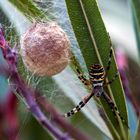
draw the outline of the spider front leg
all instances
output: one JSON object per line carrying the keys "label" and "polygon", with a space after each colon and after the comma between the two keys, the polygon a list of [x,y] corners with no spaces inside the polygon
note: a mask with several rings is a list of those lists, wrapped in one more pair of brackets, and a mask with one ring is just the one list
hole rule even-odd
{"label": "spider front leg", "polygon": [[82,101],[80,101],[78,105],[70,111],[64,114],[63,116],[65,117],[69,117],[75,114],[81,110],[81,107],[82,109],[85,105],[91,98],[94,94],[92,91],[90,94],[84,97]]}
{"label": "spider front leg", "polygon": [[[106,74],[105,74],[105,77],[107,77],[109,69],[110,70],[110,65],[111,65],[111,58],[112,58],[113,50],[112,47],[110,47],[110,53],[109,53],[109,58],[108,59],[107,67],[106,67]],[[118,72],[113,76],[113,78],[109,81],[107,83],[105,83],[105,87],[106,85],[111,84],[114,82],[117,77],[118,77]],[[112,46],[112,45],[111,45]]]}
{"label": "spider front leg", "polygon": [[107,82],[103,85],[106,86],[109,84],[112,84],[116,79],[118,76],[118,72],[117,72],[110,81]]}
{"label": "spider front leg", "polygon": [[91,85],[90,80],[86,79],[77,67],[76,69],[78,76],[79,80],[87,87],[90,89],[91,89]]}
{"label": "spider front leg", "polygon": [[88,89],[92,89],[92,87],[89,79],[85,78],[85,75],[79,70],[80,68],[80,66],[78,62],[75,57],[74,55],[71,59],[71,60],[74,65],[75,70],[79,79]]}
{"label": "spider front leg", "polygon": [[110,107],[115,117],[116,117],[116,114],[118,114],[118,115],[124,124],[129,128],[128,124],[127,123],[121,115],[117,108],[112,100],[107,94],[105,91],[102,93],[102,96],[106,101]]}
{"label": "spider front leg", "polygon": [[108,61],[107,66],[105,70],[106,72],[106,77],[110,68],[111,62],[113,51],[112,47],[110,47],[110,49]]}

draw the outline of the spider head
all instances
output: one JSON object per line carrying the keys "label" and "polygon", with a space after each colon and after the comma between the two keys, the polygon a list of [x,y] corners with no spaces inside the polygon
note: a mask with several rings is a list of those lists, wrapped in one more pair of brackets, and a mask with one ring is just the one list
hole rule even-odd
{"label": "spider head", "polygon": [[105,77],[104,68],[99,64],[95,64],[91,66],[93,67],[90,68],[89,74],[91,82],[95,88],[96,85],[97,86],[102,86],[104,81],[104,75]]}

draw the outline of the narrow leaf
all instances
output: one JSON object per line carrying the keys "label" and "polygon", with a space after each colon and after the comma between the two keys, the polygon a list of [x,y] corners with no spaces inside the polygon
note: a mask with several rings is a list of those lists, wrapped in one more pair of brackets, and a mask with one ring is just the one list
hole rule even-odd
{"label": "narrow leaf", "polygon": [[139,51],[139,56],[140,54],[140,7],[139,9],[140,5],[140,1],[138,0],[131,0],[130,2],[132,14],[133,22],[136,36],[138,49]]}
{"label": "narrow leaf", "polygon": [[[88,69],[95,63],[99,63],[104,66],[105,69],[106,67],[108,62],[110,49],[111,45],[110,39],[106,30],[95,0],[66,0],[66,3],[69,16],[75,35],[84,58]],[[111,85],[107,87],[106,91],[111,97],[116,104],[117,107],[119,111],[125,120],[127,122],[128,122],[126,105],[125,103],[124,94],[121,82],[119,76]],[[113,115],[111,110],[105,102],[103,98],[101,101],[104,107],[105,112],[106,112],[108,117],[112,124],[108,127],[113,129],[110,131],[115,131],[117,132],[112,133],[114,138],[118,137],[117,135],[119,134],[121,138],[126,139],[128,135],[128,132],[126,126],[119,119],[119,123],[118,123]],[[111,62],[111,67],[108,74],[109,76],[107,77],[110,81],[115,74],[116,74],[117,70],[116,62],[115,61],[114,57],[113,55]],[[122,129],[122,124],[126,130],[125,132],[123,128]],[[114,130],[112,127],[113,125],[115,128]]]}

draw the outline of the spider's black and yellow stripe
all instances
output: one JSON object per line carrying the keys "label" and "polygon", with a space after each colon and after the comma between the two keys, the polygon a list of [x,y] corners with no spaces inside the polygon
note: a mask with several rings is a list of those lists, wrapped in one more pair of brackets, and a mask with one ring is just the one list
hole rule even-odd
{"label": "spider's black and yellow stripe", "polygon": [[92,66],[89,72],[90,80],[93,86],[95,87],[95,86],[103,84],[105,74],[104,69],[100,64],[96,64],[92,65]]}

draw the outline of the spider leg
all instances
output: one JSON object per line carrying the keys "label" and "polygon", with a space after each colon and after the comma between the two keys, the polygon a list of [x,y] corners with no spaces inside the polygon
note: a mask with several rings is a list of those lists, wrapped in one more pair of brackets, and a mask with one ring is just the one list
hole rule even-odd
{"label": "spider leg", "polygon": [[110,49],[108,61],[107,66],[105,72],[106,70],[106,77],[110,68],[112,55],[113,53],[112,47],[110,47]]}
{"label": "spider leg", "polygon": [[90,89],[91,89],[91,85],[90,80],[86,79],[77,67],[76,69],[78,76],[79,80],[87,87]]}
{"label": "spider leg", "polygon": [[112,55],[113,53],[112,45],[111,40],[109,33],[108,34],[110,42],[110,50],[108,60],[107,66],[105,70],[106,72],[106,77],[107,75],[107,74],[110,68]]}
{"label": "spider leg", "polygon": [[118,76],[118,72],[117,72],[110,81],[107,82],[103,85],[106,86],[109,84],[112,84]]}
{"label": "spider leg", "polygon": [[116,117],[116,112],[120,118],[125,125],[129,128],[129,127],[127,123],[121,115],[117,108],[112,100],[107,94],[104,90],[104,92],[102,94],[103,97],[106,101],[110,107],[115,117]]}
{"label": "spider leg", "polygon": [[81,107],[82,109],[85,105],[91,98],[94,94],[93,91],[89,94],[90,95],[85,96],[82,101],[80,101],[78,105],[70,111],[64,114],[63,116],[65,117],[69,117],[75,114],[81,110]]}
{"label": "spider leg", "polygon": [[81,68],[75,56],[73,54],[73,58],[72,56],[71,60],[74,66],[74,68],[80,81],[89,89],[92,89],[92,87],[89,79],[85,78],[84,74],[81,72],[80,68]]}

